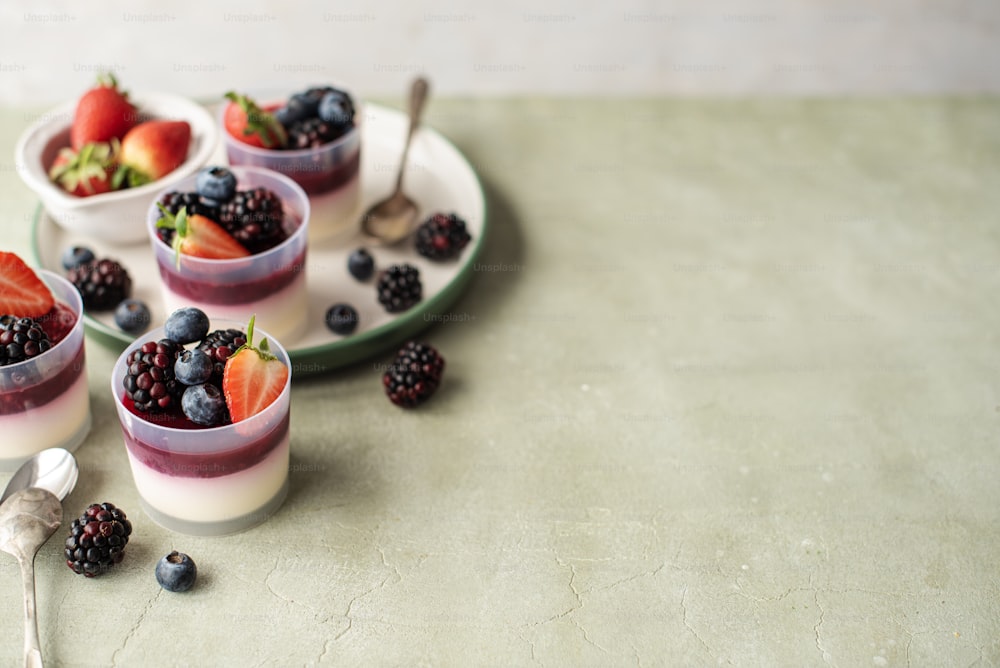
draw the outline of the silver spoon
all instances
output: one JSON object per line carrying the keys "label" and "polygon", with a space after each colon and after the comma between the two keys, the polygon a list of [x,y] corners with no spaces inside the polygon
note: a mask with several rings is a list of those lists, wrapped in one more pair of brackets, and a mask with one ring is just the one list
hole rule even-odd
{"label": "silver spoon", "polygon": [[61,500],[67,496],[75,486],[78,476],[78,467],[74,456],[68,451],[62,448],[50,448],[37,453],[21,465],[9,481],[0,499],[0,504],[18,490],[36,487],[48,490]]}
{"label": "silver spoon", "polygon": [[429,85],[426,79],[419,77],[411,85],[409,104],[409,127],[405,142],[395,187],[391,195],[370,207],[362,217],[361,222],[362,231],[368,236],[386,244],[394,244],[407,237],[412,231],[418,212],[417,204],[403,192],[403,177],[407,161],[408,153],[412,138],[419,124],[424,105],[429,91]]}
{"label": "silver spoon", "polygon": [[35,597],[34,559],[38,550],[60,526],[62,515],[62,505],[60,499],[47,490],[33,487],[14,492],[0,507],[0,549],[13,555],[19,563],[22,577],[25,627],[24,636],[24,665],[29,668],[40,668],[42,663],[37,624]]}

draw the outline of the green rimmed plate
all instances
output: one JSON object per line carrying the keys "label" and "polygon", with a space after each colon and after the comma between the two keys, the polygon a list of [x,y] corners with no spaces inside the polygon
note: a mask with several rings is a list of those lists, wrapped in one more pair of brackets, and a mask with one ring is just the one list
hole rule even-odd
{"label": "green rimmed plate", "polygon": [[[477,175],[460,151],[435,130],[423,126],[412,140],[406,178],[406,191],[419,203],[421,220],[435,212],[455,213],[465,219],[473,239],[457,259],[436,263],[418,255],[409,241],[393,247],[369,247],[378,267],[406,261],[420,268],[425,298],[410,310],[400,314],[387,314],[377,302],[374,281],[358,282],[347,273],[347,256],[364,242],[355,226],[326,241],[310,242],[306,270],[309,299],[308,330],[298,341],[283,342],[292,360],[294,374],[305,375],[324,373],[392,349],[436,322],[440,322],[470,282],[487,233],[485,198]],[[38,266],[63,274],[59,258],[67,245],[87,245],[100,257],[111,257],[123,263],[133,278],[133,296],[150,304],[154,326],[166,319],[153,254],[148,244],[116,245],[94,240],[59,227],[39,204],[32,226],[32,249]],[[356,220],[368,206],[391,191],[408,124],[406,116],[395,110],[371,104],[365,106],[361,168],[361,199],[352,220]],[[93,340],[121,350],[135,338],[114,325],[112,312],[84,314],[86,331]],[[324,320],[326,309],[335,302],[349,302],[360,312],[359,329],[352,335],[342,337],[327,330]],[[225,163],[222,153],[217,153],[214,163]]]}

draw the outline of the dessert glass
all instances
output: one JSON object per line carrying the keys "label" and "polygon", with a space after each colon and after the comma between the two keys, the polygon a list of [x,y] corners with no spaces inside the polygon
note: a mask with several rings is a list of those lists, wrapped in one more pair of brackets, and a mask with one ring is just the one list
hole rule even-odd
{"label": "dessert glass", "polygon": [[[261,186],[275,192],[282,201],[288,238],[280,244],[266,251],[243,258],[218,260],[178,254],[157,236],[156,224],[162,214],[156,205],[168,191],[161,192],[149,209],[147,219],[148,233],[159,270],[165,312],[170,313],[179,308],[194,306],[205,312],[211,320],[222,319],[246,323],[253,313],[259,325],[283,341],[292,341],[301,336],[308,324],[308,299],[306,287],[306,255],[311,204],[304,191],[288,177],[257,167],[233,167],[240,190]],[[195,176],[177,183],[170,190],[195,191]]]}
{"label": "dessert glass", "polygon": [[32,359],[0,368],[0,470],[13,471],[31,456],[44,449],[60,447],[72,452],[83,442],[92,426],[85,360],[84,333],[81,298],[76,288],[64,278],[52,272],[42,270],[37,273],[55,297],[58,311],[56,317],[74,318],[74,322],[62,339],[46,352]]}
{"label": "dessert glass", "polygon": [[[288,150],[276,150],[250,146],[231,136],[225,129],[222,121],[226,105],[222,105],[219,121],[229,163],[235,166],[252,165],[272,170],[288,176],[301,186],[308,196],[311,206],[310,238],[319,241],[353,229],[360,214],[358,207],[360,196],[361,119],[363,111],[354,95],[348,92],[355,107],[355,126],[345,134],[333,141],[316,148]],[[261,103],[262,108],[272,112],[283,103]]]}
{"label": "dessert glass", "polygon": [[[135,484],[144,510],[149,517],[165,528],[185,534],[207,536],[239,532],[261,523],[279,508],[287,494],[289,466],[290,400],[291,372],[279,397],[261,412],[243,421],[217,427],[197,428],[180,417],[153,415],[154,421],[142,417],[126,404],[123,385],[129,353],[147,341],[165,338],[164,328],[159,328],[146,333],[120,356],[112,372],[111,387]],[[287,352],[271,335],[255,326],[254,338],[257,342],[267,338],[272,353],[292,370]],[[212,320],[212,328],[245,328],[246,323]]]}

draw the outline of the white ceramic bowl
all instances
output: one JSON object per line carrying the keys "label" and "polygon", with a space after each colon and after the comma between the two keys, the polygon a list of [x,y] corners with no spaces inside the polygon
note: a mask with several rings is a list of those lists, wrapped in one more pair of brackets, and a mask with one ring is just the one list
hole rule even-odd
{"label": "white ceramic bowl", "polygon": [[150,204],[158,193],[192,174],[207,163],[218,142],[218,130],[213,117],[206,108],[182,96],[163,93],[129,93],[129,98],[144,117],[171,120],[186,120],[191,126],[192,136],[187,158],[178,168],[162,178],[139,187],[86,197],[71,196],[48,178],[48,171],[60,149],[69,145],[69,131],[76,105],[75,100],[46,112],[21,135],[15,149],[16,168],[22,179],[40,198],[49,215],[65,229],[103,241],[119,244],[139,243],[147,240],[145,221]]}

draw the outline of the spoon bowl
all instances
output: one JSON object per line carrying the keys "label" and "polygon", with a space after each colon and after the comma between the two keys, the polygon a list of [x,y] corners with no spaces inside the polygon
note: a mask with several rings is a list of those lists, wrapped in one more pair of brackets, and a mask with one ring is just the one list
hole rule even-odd
{"label": "spoon bowl", "polygon": [[389,245],[396,243],[406,238],[413,230],[419,211],[416,203],[403,192],[403,179],[410,145],[419,123],[429,90],[429,85],[426,79],[418,77],[411,86],[408,112],[410,121],[394,190],[388,197],[372,205],[361,218],[361,228],[363,233],[373,241]]}
{"label": "spoon bowl", "polygon": [[50,448],[37,453],[26,461],[14,474],[8,483],[0,499],[0,505],[17,491],[34,487],[47,490],[61,501],[73,490],[78,479],[79,471],[75,457],[69,451],[62,448]]}

